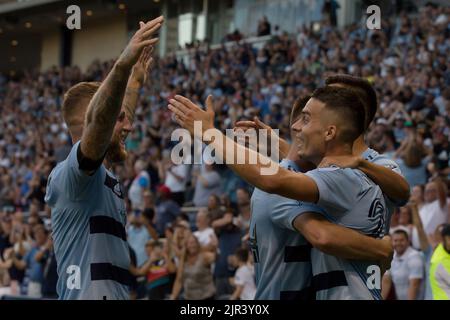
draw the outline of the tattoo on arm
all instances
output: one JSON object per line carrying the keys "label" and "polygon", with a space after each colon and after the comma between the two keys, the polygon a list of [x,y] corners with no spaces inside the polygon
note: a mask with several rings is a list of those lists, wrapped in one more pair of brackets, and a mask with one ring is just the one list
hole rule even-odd
{"label": "tattoo on arm", "polygon": [[120,112],[129,73],[129,70],[122,70],[115,65],[90,102],[87,112],[85,123],[85,128],[81,142],[81,151],[86,157],[92,160],[97,160],[103,157],[109,145],[117,118]]}
{"label": "tattoo on arm", "polygon": [[138,103],[139,93],[139,89],[128,85],[126,90],[125,93],[123,101],[123,105],[126,115],[130,122],[131,123],[133,123],[135,115],[135,111]]}

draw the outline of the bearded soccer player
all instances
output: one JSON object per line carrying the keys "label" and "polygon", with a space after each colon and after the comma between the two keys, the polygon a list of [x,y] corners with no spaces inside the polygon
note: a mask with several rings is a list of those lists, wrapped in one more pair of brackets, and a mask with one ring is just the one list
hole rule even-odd
{"label": "bearded soccer player", "polygon": [[[311,162],[320,168],[308,172],[307,174],[297,173],[279,167],[273,162],[269,165],[278,169],[274,175],[262,175],[263,164],[269,159],[264,159],[256,164],[246,164],[226,163],[239,175],[257,187],[267,192],[302,201],[316,203],[325,211],[325,217],[335,223],[340,224],[374,237],[381,237],[385,233],[388,216],[381,190],[378,186],[359,170],[345,169],[334,167],[322,167],[321,161],[327,156],[348,156],[352,154],[352,146],[355,139],[364,131],[365,111],[360,99],[350,89],[326,87],[316,90],[303,111],[300,118],[292,127],[296,132],[300,157]],[[366,260],[351,261],[322,253],[314,258],[322,268],[317,268],[313,280],[316,284],[316,299],[381,299],[380,288],[368,286],[369,267],[376,264]],[[215,139],[210,142],[219,157],[228,157],[228,153],[237,149],[237,153],[243,153],[249,158],[255,157],[254,152],[234,143],[213,128],[214,115],[211,96],[207,100],[207,110],[204,111],[184,97],[176,96],[170,103],[169,107],[175,114],[177,122],[194,134],[200,135],[194,129],[194,121],[202,121],[203,131],[211,129],[207,136],[213,135]],[[295,226],[297,219],[291,222]]]}
{"label": "bearded soccer player", "polygon": [[45,199],[52,210],[52,222],[55,253],[58,264],[58,276],[57,291],[60,299],[129,299],[130,274],[128,270],[130,265],[130,255],[125,232],[126,214],[122,191],[118,180],[110,170],[112,164],[126,160],[125,139],[132,128],[131,124],[137,97],[136,80],[133,68],[137,62],[149,61],[149,48],[159,40],[153,36],[160,29],[164,17],[159,17],[146,23],[141,23],[140,28],[134,35],[101,85],[94,83],[81,83],[73,87],[66,93],[62,112],[74,145],[68,157],[54,168],[49,177]]}

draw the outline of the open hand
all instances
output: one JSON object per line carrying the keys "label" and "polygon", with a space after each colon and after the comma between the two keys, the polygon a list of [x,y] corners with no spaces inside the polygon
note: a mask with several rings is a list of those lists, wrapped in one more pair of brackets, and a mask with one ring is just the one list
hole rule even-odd
{"label": "open hand", "polygon": [[[131,76],[138,84],[140,86],[144,85],[147,82],[150,71],[154,61],[152,55],[154,48],[153,46],[149,46],[144,48],[138,61],[133,67]],[[141,28],[146,25],[142,21],[141,23]]]}
{"label": "open hand", "polygon": [[158,42],[159,38],[153,38],[154,33],[158,31],[162,25],[164,18],[161,16],[144,24],[133,36],[124,50],[120,56],[117,61],[117,65],[121,66],[130,70],[136,63],[139,59],[145,47],[151,46]]}
{"label": "open hand", "polygon": [[[182,96],[178,95],[171,99],[170,98],[168,108],[174,113],[176,122],[181,126],[186,129],[194,136],[201,139],[203,138],[203,134],[206,130],[214,128],[214,119],[215,115],[213,107],[213,99],[211,95],[207,97],[206,102],[206,111],[201,109],[200,107],[196,105],[190,100]],[[194,130],[195,126],[201,126],[201,130]]]}

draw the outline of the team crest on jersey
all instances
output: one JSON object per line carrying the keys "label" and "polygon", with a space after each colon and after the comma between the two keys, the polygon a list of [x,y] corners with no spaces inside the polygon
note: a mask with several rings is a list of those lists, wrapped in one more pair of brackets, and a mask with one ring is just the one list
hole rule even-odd
{"label": "team crest on jersey", "polygon": [[122,189],[118,180],[112,177],[108,174],[106,174],[105,181],[104,183],[106,187],[110,188],[114,194],[118,196],[119,198],[124,199],[123,193]]}
{"label": "team crest on jersey", "polygon": [[371,233],[376,236],[384,236],[385,218],[385,210],[384,206],[380,200],[381,199],[375,199],[372,203],[370,208],[369,210],[369,214],[368,218],[375,226],[372,231]]}

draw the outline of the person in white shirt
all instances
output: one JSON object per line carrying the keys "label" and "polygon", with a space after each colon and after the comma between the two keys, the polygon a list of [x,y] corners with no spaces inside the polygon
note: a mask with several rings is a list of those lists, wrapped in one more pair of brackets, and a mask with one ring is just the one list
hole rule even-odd
{"label": "person in white shirt", "polygon": [[211,251],[215,251],[217,247],[218,241],[213,228],[211,228],[210,223],[210,218],[207,209],[201,208],[198,212],[196,218],[196,225],[198,230],[194,232],[194,234],[198,240],[203,250]]}
{"label": "person in white shirt", "polygon": [[165,184],[172,190],[172,194],[173,200],[181,206],[184,204],[184,197],[189,176],[189,166],[184,164],[174,165],[169,166],[166,170]]}
{"label": "person in white shirt", "polygon": [[394,232],[392,236],[394,251],[394,256],[391,265],[391,269],[386,272],[383,277],[382,288],[382,295],[384,299],[386,299],[391,289],[392,285],[394,285],[397,300],[423,300],[425,292],[425,260],[422,253],[412,248],[409,244],[409,238],[406,230],[399,229]]}
{"label": "person in white shirt", "polygon": [[429,236],[433,235],[437,227],[440,225],[448,222],[449,209],[448,208],[449,199],[446,198],[446,185],[439,180],[434,180],[436,181],[429,182],[425,187],[424,197],[425,203],[419,211],[419,214],[423,224],[426,234]]}
{"label": "person in white shirt", "polygon": [[254,300],[256,290],[254,270],[253,266],[248,263],[249,254],[248,250],[243,248],[239,248],[234,255],[235,259],[235,263],[237,264],[238,268],[236,271],[232,284],[235,288],[235,289],[229,300]]}

